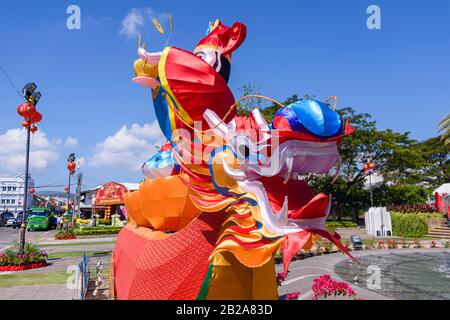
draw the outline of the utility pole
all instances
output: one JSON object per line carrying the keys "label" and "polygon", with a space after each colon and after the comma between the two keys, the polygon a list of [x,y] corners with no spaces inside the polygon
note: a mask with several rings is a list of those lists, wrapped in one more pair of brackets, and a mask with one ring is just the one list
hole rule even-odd
{"label": "utility pole", "polygon": [[[71,205],[70,206],[71,186],[71,177],[75,172],[76,168],[75,159],[76,161],[75,153],[71,153],[68,157],[68,163],[67,168],[69,171],[68,191],[67,206],[67,214],[69,214]],[[73,224],[75,213],[75,212],[73,209],[72,216],[72,222]],[[67,223],[67,231],[68,229],[68,221]]]}
{"label": "utility pole", "polygon": [[24,196],[23,211],[21,227],[20,232],[20,239],[19,254],[24,254],[25,245],[26,239],[26,226],[28,206],[28,194],[29,172],[29,164],[30,144],[30,140],[31,134],[30,127],[28,127],[27,130],[26,154],[26,156],[25,177],[24,186]]}
{"label": "utility pole", "polygon": [[73,222],[75,226],[76,218],[79,217],[80,217],[80,199],[81,195],[82,177],[82,172],[79,172],[77,178],[77,182],[76,199],[74,203],[75,208],[74,209],[74,213],[75,211],[76,208],[76,215],[74,214],[74,218]]}
{"label": "utility pole", "polygon": [[376,167],[375,163],[371,160],[369,159],[365,165],[364,163],[363,169],[366,174],[368,174],[369,181],[370,195],[371,201],[371,205],[372,209],[374,207],[373,194],[372,186],[371,175],[373,174]]}
{"label": "utility pole", "polygon": [[24,194],[23,213],[21,227],[20,229],[19,254],[24,254],[25,250],[27,224],[28,202],[29,169],[30,147],[31,133],[38,132],[38,127],[34,124],[42,121],[42,114],[36,110],[36,106],[41,97],[41,92],[36,92],[37,86],[35,83],[28,83],[23,88],[22,92],[26,102],[25,104],[21,104],[17,109],[17,113],[24,118],[22,125],[26,130],[27,134],[26,147],[26,161],[25,166],[24,189]]}

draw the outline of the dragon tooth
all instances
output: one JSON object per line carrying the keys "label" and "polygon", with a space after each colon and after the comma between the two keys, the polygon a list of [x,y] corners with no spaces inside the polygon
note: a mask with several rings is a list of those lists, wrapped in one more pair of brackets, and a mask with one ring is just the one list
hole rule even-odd
{"label": "dragon tooth", "polygon": [[286,184],[289,180],[291,178],[293,166],[293,158],[292,156],[288,156],[286,159],[287,171],[285,175],[284,184]]}

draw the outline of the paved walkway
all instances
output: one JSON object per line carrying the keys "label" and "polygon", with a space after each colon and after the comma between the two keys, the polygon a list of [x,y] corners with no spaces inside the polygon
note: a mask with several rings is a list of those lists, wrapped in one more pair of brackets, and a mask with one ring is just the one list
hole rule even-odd
{"label": "paved walkway", "polygon": [[4,288],[0,287],[0,300],[72,300],[76,295],[76,290],[70,289],[64,284],[62,285],[22,286],[8,287]]}

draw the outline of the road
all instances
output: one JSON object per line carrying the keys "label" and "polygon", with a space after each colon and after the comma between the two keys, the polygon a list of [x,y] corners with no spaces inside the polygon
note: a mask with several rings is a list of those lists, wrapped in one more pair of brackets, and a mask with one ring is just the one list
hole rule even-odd
{"label": "road", "polygon": [[[18,241],[19,239],[19,229],[15,229],[4,227],[0,227],[0,252],[8,248],[14,241]],[[28,232],[27,235],[27,240],[34,239],[43,233],[39,232]]]}

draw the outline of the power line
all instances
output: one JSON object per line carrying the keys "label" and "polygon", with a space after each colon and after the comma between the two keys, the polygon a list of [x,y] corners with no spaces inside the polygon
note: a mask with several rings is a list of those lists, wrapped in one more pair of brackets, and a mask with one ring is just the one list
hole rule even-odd
{"label": "power line", "polygon": [[22,98],[23,98],[23,97],[14,83],[9,76],[6,71],[2,66],[3,65],[0,65],[0,69],[7,79],[17,94]]}

